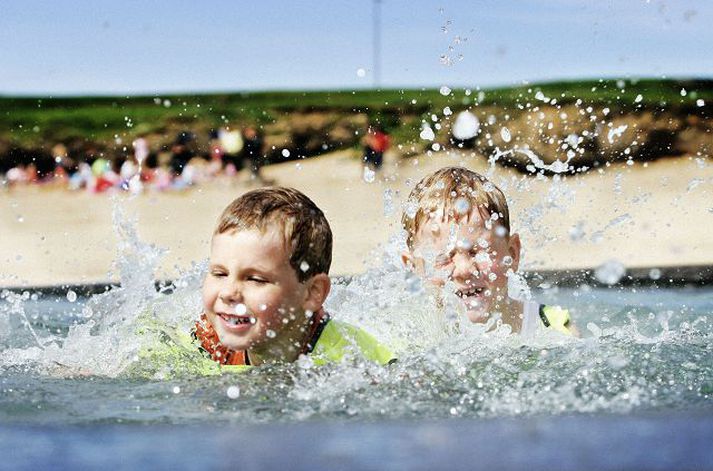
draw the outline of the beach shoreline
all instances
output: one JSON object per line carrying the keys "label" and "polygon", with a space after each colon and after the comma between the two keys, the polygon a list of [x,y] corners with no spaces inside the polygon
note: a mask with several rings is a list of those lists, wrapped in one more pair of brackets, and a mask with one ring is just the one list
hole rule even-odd
{"label": "beach shoreline", "polygon": [[[323,209],[335,233],[332,275],[355,275],[380,262],[382,249],[399,250],[398,244],[386,246],[390,238],[399,238],[401,207],[411,188],[424,175],[446,165],[463,165],[487,175],[504,191],[510,202],[512,227],[523,237],[523,271],[590,270],[612,260],[628,268],[641,269],[713,265],[713,242],[704,229],[713,218],[713,161],[692,157],[673,157],[645,163],[617,164],[575,175],[547,177],[526,176],[513,169],[489,165],[485,157],[467,152],[444,152],[401,159],[389,154],[382,174],[372,183],[363,182],[358,153],[349,149],[301,161],[267,166],[263,170],[266,177],[303,191]],[[224,178],[180,192],[148,193],[136,196],[96,194],[36,186],[19,187],[0,192],[0,260],[4,267],[0,273],[0,287],[45,286],[118,282],[119,276],[111,267],[122,247],[116,236],[117,224],[130,232],[135,227],[140,242],[164,249],[165,255],[154,275],[155,279],[172,279],[202,263],[207,258],[209,238],[218,215],[231,200],[254,187],[243,174],[241,182]],[[129,253],[137,240],[127,240]]]}

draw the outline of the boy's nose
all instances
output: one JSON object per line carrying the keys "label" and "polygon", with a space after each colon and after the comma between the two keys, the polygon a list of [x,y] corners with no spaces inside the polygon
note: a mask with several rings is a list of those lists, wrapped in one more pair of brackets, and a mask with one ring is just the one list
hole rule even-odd
{"label": "boy's nose", "polygon": [[457,254],[454,259],[454,265],[451,277],[454,281],[465,281],[479,276],[479,272],[473,258],[465,254]]}
{"label": "boy's nose", "polygon": [[227,304],[234,304],[242,301],[242,291],[239,283],[230,283],[225,286],[221,290],[219,295],[222,301]]}

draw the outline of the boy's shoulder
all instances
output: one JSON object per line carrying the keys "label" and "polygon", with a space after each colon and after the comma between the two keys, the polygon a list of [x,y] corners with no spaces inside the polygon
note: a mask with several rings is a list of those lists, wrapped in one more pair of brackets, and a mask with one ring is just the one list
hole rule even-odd
{"label": "boy's shoulder", "polygon": [[358,327],[342,321],[330,319],[324,327],[310,355],[316,365],[339,362],[352,355],[357,355],[379,364],[387,364],[393,362],[395,358],[391,350],[366,331]]}

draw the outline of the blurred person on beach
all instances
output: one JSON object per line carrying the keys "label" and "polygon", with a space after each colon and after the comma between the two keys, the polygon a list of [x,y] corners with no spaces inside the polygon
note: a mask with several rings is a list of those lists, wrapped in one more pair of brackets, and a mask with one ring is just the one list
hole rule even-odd
{"label": "blurred person on beach", "polygon": [[208,174],[212,177],[216,176],[221,173],[223,166],[223,162],[225,151],[220,140],[220,131],[216,129],[210,129],[208,139],[208,154],[207,159],[209,163],[208,166]]}
{"label": "blurred person on beach", "polygon": [[251,177],[252,180],[262,184],[269,184],[275,183],[263,177],[260,170],[265,162],[265,156],[263,151],[264,143],[264,139],[262,133],[253,126],[247,126],[243,132],[245,141],[244,156],[247,160],[250,167]]}
{"label": "blurred person on beach", "polygon": [[190,131],[184,130],[178,134],[174,143],[171,147],[171,155],[170,166],[173,176],[180,176],[185,166],[195,154],[191,146],[194,140],[194,136]]}
{"label": "blurred person on beach", "polygon": [[132,147],[134,150],[134,158],[136,162],[140,167],[149,155],[150,151],[148,142],[144,135],[139,135],[132,143]]}
{"label": "blurred person on beach", "polygon": [[383,164],[383,157],[390,144],[390,138],[385,132],[382,126],[378,124],[374,124],[369,126],[363,140],[364,149],[363,162],[366,167],[373,172],[378,172],[381,168]]}
{"label": "blurred person on beach", "polygon": [[[323,212],[305,195],[295,189],[278,187],[257,189],[243,194],[224,209],[212,234],[208,272],[205,276],[202,289],[203,311],[190,336],[177,332],[160,335],[168,343],[140,353],[137,368],[147,372],[157,362],[166,367],[186,368],[198,374],[210,374],[222,370],[240,370],[253,366],[275,363],[290,363],[302,358],[314,365],[360,359],[381,364],[393,362],[393,354],[368,333],[356,327],[334,319],[324,310],[323,305],[331,289],[329,273],[332,254],[332,232]],[[189,366],[184,367],[187,352],[195,352]],[[146,329],[157,328],[147,324]]]}
{"label": "blurred person on beach", "polygon": [[244,142],[241,132],[237,129],[225,128],[218,129],[217,147],[220,151],[225,172],[229,176],[234,176],[242,167],[241,151],[243,150]]}
{"label": "blurred person on beach", "polygon": [[518,271],[521,246],[519,235],[511,232],[508,205],[503,192],[482,175],[462,167],[446,167],[424,177],[410,193],[401,221],[407,235],[407,248],[402,255],[403,263],[436,290],[437,299],[442,303],[447,290],[454,293],[458,301],[458,306],[473,323],[504,323],[514,332],[529,336],[541,328],[549,328],[569,335],[576,334],[568,311],[557,306],[546,306],[529,299],[516,299],[510,296],[507,279]]}

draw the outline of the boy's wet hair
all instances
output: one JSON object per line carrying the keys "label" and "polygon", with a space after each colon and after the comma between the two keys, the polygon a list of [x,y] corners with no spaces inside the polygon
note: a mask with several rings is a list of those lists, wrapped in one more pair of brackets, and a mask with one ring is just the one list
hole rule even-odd
{"label": "boy's wet hair", "polygon": [[332,232],[325,216],[312,200],[302,193],[292,188],[274,187],[252,190],[239,197],[227,206],[220,217],[214,234],[222,234],[232,230],[246,230],[257,229],[264,233],[269,226],[276,225],[281,228],[285,242],[290,254],[290,263],[301,283],[316,274],[322,273],[329,274],[332,255]]}
{"label": "boy's wet hair", "polygon": [[415,238],[424,222],[433,217],[438,216],[444,220],[458,217],[462,212],[462,208],[457,207],[459,203],[467,208],[469,213],[475,209],[478,213],[490,216],[497,213],[497,223],[506,230],[506,234],[510,233],[509,211],[506,199],[501,190],[481,174],[463,167],[445,167],[423,178],[412,190],[407,201],[402,217],[402,225],[407,233],[407,244],[409,249],[413,249]]}

